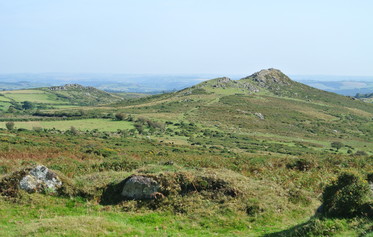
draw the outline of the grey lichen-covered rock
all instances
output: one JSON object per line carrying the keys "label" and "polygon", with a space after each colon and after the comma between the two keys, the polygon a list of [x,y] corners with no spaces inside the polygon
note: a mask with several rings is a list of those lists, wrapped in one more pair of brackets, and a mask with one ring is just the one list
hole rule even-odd
{"label": "grey lichen-covered rock", "polygon": [[130,177],[125,181],[121,195],[126,198],[128,199],[143,200],[148,199],[152,199],[153,194],[159,191],[159,185],[154,179],[147,177],[135,175]]}
{"label": "grey lichen-covered rock", "polygon": [[21,179],[19,183],[21,189],[31,193],[36,192],[52,192],[50,193],[56,192],[58,188],[62,187],[62,183],[55,173],[51,171],[46,167],[41,165],[38,165],[30,170],[28,174]]}

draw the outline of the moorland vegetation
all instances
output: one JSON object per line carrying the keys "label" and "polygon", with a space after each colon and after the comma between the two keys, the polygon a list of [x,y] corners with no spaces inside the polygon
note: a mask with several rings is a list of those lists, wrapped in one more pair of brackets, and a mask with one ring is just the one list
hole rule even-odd
{"label": "moorland vegetation", "polygon": [[[132,99],[124,99],[90,88],[86,89],[98,96],[94,103],[83,88],[74,84],[68,93],[61,87],[22,91],[13,93],[39,95],[23,100],[4,92],[2,97],[7,104],[18,103],[20,107],[7,107],[1,112],[0,151],[0,225],[4,236],[59,236],[142,235],[163,236],[167,235],[222,236],[368,236],[372,235],[373,120],[373,104],[315,89],[293,81],[277,69],[267,69],[240,80],[217,78],[176,92]],[[44,165],[54,172],[63,183],[57,193],[46,190],[32,194],[20,188],[19,182],[25,172],[36,165]],[[157,193],[145,200],[131,200],[120,195],[126,180],[134,175],[149,178],[159,185]],[[48,91],[48,102],[41,100],[40,90],[44,98]],[[70,99],[62,97],[61,93],[67,93]]]}

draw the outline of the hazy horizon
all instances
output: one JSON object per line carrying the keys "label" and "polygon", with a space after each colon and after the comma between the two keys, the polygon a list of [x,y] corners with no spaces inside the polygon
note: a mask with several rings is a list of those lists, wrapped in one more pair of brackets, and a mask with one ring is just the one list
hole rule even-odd
{"label": "hazy horizon", "polygon": [[[223,76],[227,76],[234,80],[240,79],[252,74],[220,75],[222,74],[113,74],[103,73],[99,74],[91,73],[39,73],[29,74],[25,73],[11,74],[0,74],[0,90],[8,90],[34,88],[52,86],[59,86],[67,84],[80,84],[86,86],[92,86],[102,90],[113,92],[134,92],[157,93],[168,91],[180,90],[197,84],[204,81]],[[373,88],[373,77],[345,76],[332,76],[318,75],[314,76],[300,75],[288,75],[291,79],[316,88],[345,95],[353,96],[359,93],[371,93]]]}
{"label": "hazy horizon", "polygon": [[51,72],[74,73],[137,74],[191,74],[248,75],[261,69],[270,68],[278,68],[288,75],[373,76],[373,69],[370,64],[373,60],[373,32],[369,30],[373,17],[370,11],[373,7],[373,2],[366,0],[356,2],[344,1],[322,1],[302,2],[289,0],[283,1],[270,0],[257,2],[238,0],[174,1],[168,0],[148,1],[110,0],[106,1],[92,0],[72,0],[58,1],[36,0],[32,1],[21,0],[0,2],[0,73],[38,73]]}
{"label": "hazy horizon", "polygon": [[[35,78],[25,78],[27,79],[36,80],[38,76],[71,76],[73,80],[75,76],[79,78],[83,76],[88,77],[92,77],[96,78],[97,76],[114,77],[123,77],[121,76],[130,77],[152,77],[154,76],[159,77],[163,76],[168,77],[176,77],[181,79],[187,77],[201,77],[201,79],[213,79],[219,77],[228,77],[232,79],[240,79],[247,76],[251,75],[257,71],[252,72],[244,74],[235,73],[237,74],[229,74],[207,73],[106,73],[84,72],[78,72],[74,73],[68,72],[50,72],[30,73],[26,72],[8,73],[1,73],[0,71],[0,76],[23,76],[21,75],[30,76],[35,76]],[[360,80],[373,81],[373,76],[347,75],[332,75],[312,74],[308,75],[304,74],[285,74],[294,80],[301,81],[313,81],[311,80],[320,81],[358,81]]]}

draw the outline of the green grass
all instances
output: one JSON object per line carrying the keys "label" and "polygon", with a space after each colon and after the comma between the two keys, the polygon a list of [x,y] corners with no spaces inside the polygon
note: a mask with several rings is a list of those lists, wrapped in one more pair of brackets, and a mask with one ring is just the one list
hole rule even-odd
{"label": "green grass", "polygon": [[17,90],[13,91],[6,91],[1,93],[12,100],[19,102],[28,101],[36,103],[57,104],[67,104],[68,102],[61,100],[58,99],[58,97],[50,93],[45,92],[40,90]]}
{"label": "green grass", "polygon": [[[212,236],[246,236],[250,233],[257,236],[260,232],[250,230],[250,226],[243,221],[236,222],[226,217],[211,216],[207,215],[205,217],[197,218],[186,215],[175,215],[171,213],[163,212],[147,212],[141,213],[120,211],[110,207],[99,206],[93,203],[82,201],[78,199],[63,199],[43,197],[39,195],[31,199],[31,203],[23,206],[19,205],[15,206],[0,200],[0,221],[2,229],[0,236]],[[228,223],[233,224],[232,227],[227,226]],[[238,229],[233,226],[239,227]]]}
{"label": "green grass", "polygon": [[77,105],[61,104],[57,104],[53,105],[53,108],[58,109],[70,109],[77,108],[81,108],[81,106]]}
{"label": "green grass", "polygon": [[[60,130],[69,130],[72,126],[79,130],[90,130],[97,129],[101,131],[112,131],[110,132],[116,131],[119,129],[130,129],[134,128],[132,123],[125,121],[117,121],[109,119],[83,119],[79,120],[73,120],[51,121],[41,121],[19,122],[15,122],[15,128],[23,128],[31,130],[35,127],[39,127],[47,129],[51,129],[54,128]],[[0,122],[0,128],[5,128],[5,122]]]}
{"label": "green grass", "polygon": [[[9,102],[12,100],[4,96],[0,96],[0,101],[3,102]],[[0,92],[0,94],[1,94],[1,93]]]}
{"label": "green grass", "polygon": [[10,104],[6,102],[0,101],[0,110],[7,110],[10,105]]}

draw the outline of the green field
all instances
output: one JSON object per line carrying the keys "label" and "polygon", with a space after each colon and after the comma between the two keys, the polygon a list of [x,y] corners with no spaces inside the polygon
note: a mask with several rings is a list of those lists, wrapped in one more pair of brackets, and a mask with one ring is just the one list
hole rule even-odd
{"label": "green field", "polygon": [[22,102],[23,101],[28,101],[36,103],[55,104],[67,104],[68,102],[61,100],[60,100],[54,95],[50,93],[45,92],[41,90],[16,90],[12,91],[7,91],[1,92],[3,95],[11,100]]}
{"label": "green field", "polygon": [[[51,121],[41,121],[19,122],[15,122],[15,127],[18,128],[32,129],[36,127],[44,128],[46,129],[50,129],[54,128],[60,130],[69,130],[72,126],[79,130],[90,130],[97,129],[101,131],[108,131],[113,132],[119,129],[130,129],[134,128],[132,123],[125,121],[118,121],[107,119],[85,119],[83,120],[73,120]],[[0,127],[5,129],[5,122],[0,122]]]}

